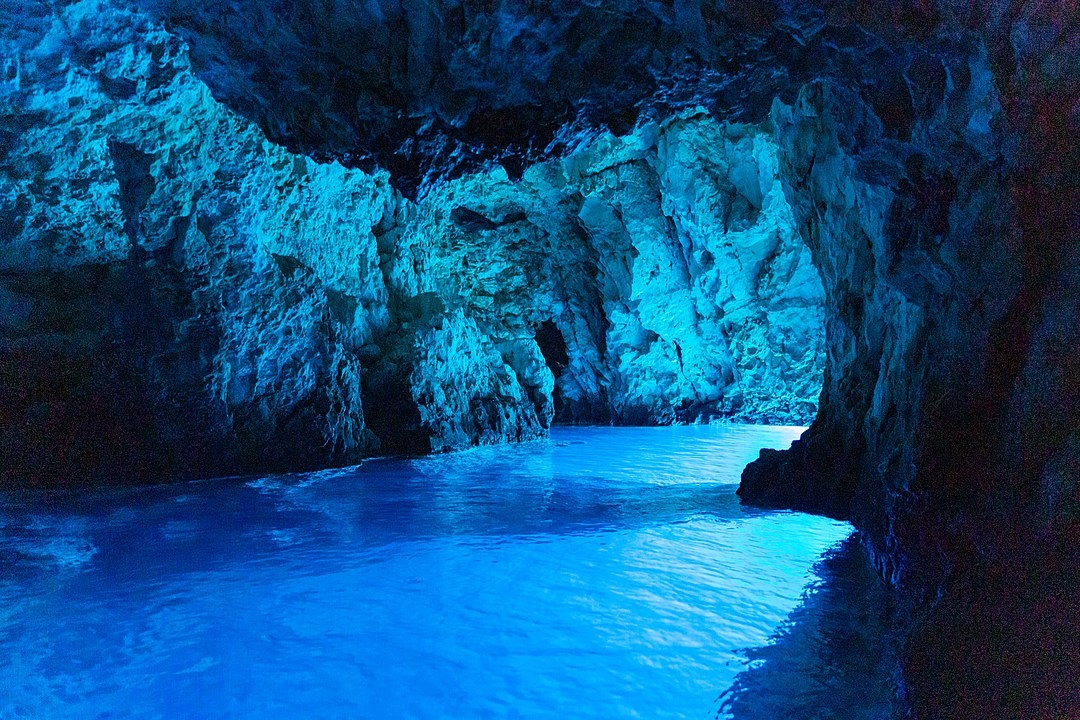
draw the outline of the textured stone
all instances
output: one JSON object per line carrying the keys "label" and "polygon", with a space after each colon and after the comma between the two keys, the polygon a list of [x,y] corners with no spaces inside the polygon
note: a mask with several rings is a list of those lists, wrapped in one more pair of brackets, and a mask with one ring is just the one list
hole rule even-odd
{"label": "textured stone", "polygon": [[[499,341],[530,346],[540,323],[552,323],[569,355],[555,382],[557,420],[573,422],[682,422],[722,417],[797,424],[812,420],[821,380],[823,330],[822,289],[806,248],[794,234],[794,223],[779,180],[775,146],[761,128],[724,125],[697,113],[660,124],[647,124],[624,139],[605,135],[567,158],[530,167],[519,182],[511,182],[501,170],[467,176],[435,187],[418,207],[418,216],[397,245],[389,273],[396,292],[411,295],[433,293],[446,307],[463,308]],[[526,382],[538,388],[548,381],[526,374]],[[546,373],[543,363],[530,366]]]}
{"label": "textured stone", "polygon": [[[766,454],[744,474],[743,497],[849,516],[863,529],[883,573],[896,581],[934,589],[959,566],[1042,542],[1036,538],[1069,531],[1077,517],[1077,473],[1060,471],[1079,421],[1075,376],[1076,354],[1061,351],[1076,340],[1077,173],[1078,151],[1065,127],[1080,90],[1080,76],[1058,76],[1059,68],[1017,54],[1013,32],[1044,11],[1017,7],[1012,16],[988,20],[977,35],[957,35],[947,24],[932,41],[905,49],[906,72],[925,76],[939,62],[948,81],[938,88],[919,86],[918,109],[903,137],[893,137],[872,100],[830,81],[805,86],[794,106],[776,104],[773,116],[792,208],[826,286],[828,360],[819,418],[792,452]],[[1063,30],[1047,52],[1051,55],[1077,42]]]}
{"label": "textured stone", "polygon": [[307,154],[376,162],[390,169],[399,187],[411,198],[433,177],[457,176],[498,160],[516,180],[532,162],[563,154],[579,145],[582,131],[603,127],[620,136],[634,127],[644,96],[656,99],[646,113],[660,118],[710,99],[731,110],[763,110],[784,86],[786,78],[734,60],[764,44],[761,33],[771,33],[766,17],[701,1],[608,0],[601,2],[558,0],[541,4],[522,0],[422,0],[351,2],[268,1],[256,4],[217,0],[144,0],[142,6],[162,17],[191,45],[194,66],[219,98],[262,126],[272,140]]}
{"label": "textured stone", "polygon": [[[87,0],[56,8],[5,10],[4,56],[10,69],[3,83],[2,273],[5,479],[53,484],[86,479],[137,479],[308,468],[354,461],[375,451],[423,452],[538,436],[555,419],[574,422],[669,423],[723,417],[804,424],[814,416],[822,363],[822,290],[783,196],[775,147],[763,127],[720,123],[700,111],[642,125],[629,135],[586,134],[567,156],[529,167],[515,183],[500,166],[431,184],[420,202],[405,200],[382,171],[372,174],[292,153],[267,141],[261,129],[216,101],[193,73],[185,44],[149,14],[100,1]],[[568,356],[557,381],[535,338],[544,323],[558,335]]]}
{"label": "textured stone", "polygon": [[0,277],[7,309],[0,356],[3,476],[53,483],[84,477],[116,479],[311,467],[376,448],[362,418],[359,349],[388,317],[373,229],[393,196],[384,176],[371,176],[333,164],[318,164],[269,144],[260,130],[217,103],[190,71],[184,44],[139,14],[85,1],[51,16],[19,15],[25,33],[4,32],[3,55],[19,69],[2,84],[5,143],[0,203],[7,224],[0,238]]}

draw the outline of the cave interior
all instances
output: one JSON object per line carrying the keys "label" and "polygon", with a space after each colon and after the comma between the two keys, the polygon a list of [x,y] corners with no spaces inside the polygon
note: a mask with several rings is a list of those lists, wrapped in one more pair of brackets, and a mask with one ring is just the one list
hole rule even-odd
{"label": "cave interior", "polygon": [[9,489],[153,482],[346,466],[380,453],[419,455],[542,437],[552,425],[664,425],[720,420],[810,427],[789,450],[765,450],[743,473],[739,494],[746,504],[795,509],[850,521],[899,637],[902,699],[912,717],[1074,717],[1080,710],[1080,66],[1080,13],[1075,4],[1018,0],[552,0],[277,1],[79,0],[33,4],[0,0],[0,486]]}

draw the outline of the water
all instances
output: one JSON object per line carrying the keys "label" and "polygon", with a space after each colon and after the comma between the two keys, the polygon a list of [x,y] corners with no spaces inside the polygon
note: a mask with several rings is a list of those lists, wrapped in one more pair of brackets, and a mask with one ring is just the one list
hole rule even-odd
{"label": "water", "polygon": [[746,649],[764,645],[796,607],[821,555],[851,534],[848,524],[796,513],[742,509],[734,493],[740,470],[763,447],[786,447],[800,429],[746,426],[555,429],[550,440],[414,460],[375,460],[344,471],[61,494],[0,494],[0,659],[0,718],[713,718],[720,709],[719,697],[746,667]]}

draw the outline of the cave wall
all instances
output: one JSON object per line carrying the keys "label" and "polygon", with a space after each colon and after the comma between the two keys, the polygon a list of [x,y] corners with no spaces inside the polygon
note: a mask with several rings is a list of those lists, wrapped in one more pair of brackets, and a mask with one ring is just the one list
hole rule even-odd
{"label": "cave wall", "polygon": [[794,221],[780,181],[775,145],[761,127],[721,124],[699,112],[658,124],[651,123],[620,139],[608,134],[567,157],[530,166],[519,181],[511,181],[501,168],[449,181],[432,190],[417,207],[417,218],[396,245],[389,272],[392,286],[403,295],[435,294],[443,307],[459,308],[479,323],[509,357],[531,359],[510,361],[527,387],[538,387],[535,333],[540,323],[552,322],[565,343],[568,359],[555,381],[556,421],[644,424],[730,418],[771,423],[807,424],[815,415],[823,362],[823,290],[807,249],[794,232]]}
{"label": "cave wall", "polygon": [[790,452],[767,452],[743,474],[743,497],[852,518],[864,532],[881,571],[897,583],[914,585],[932,596],[949,576],[998,556],[1021,556],[1063,534],[1074,534],[1080,476],[1075,436],[1080,424],[1077,374],[1076,257],[1080,226],[1076,215],[1080,77],[1073,62],[1078,45],[1076,12],[1032,4],[1012,4],[961,17],[977,31],[944,24],[897,53],[912,100],[902,124],[870,95],[827,80],[805,86],[793,106],[778,104],[773,112],[789,197],[826,286],[828,358],[819,419]]}
{"label": "cave wall", "polygon": [[0,292],[3,296],[0,401],[0,466],[5,479],[62,483],[77,479],[124,480],[320,465],[329,457],[350,455],[376,447],[362,420],[360,350],[385,317],[387,300],[371,230],[394,204],[386,176],[371,176],[333,164],[320,165],[270,144],[259,130],[222,107],[190,72],[184,44],[138,13],[82,2],[52,15],[45,6],[5,15],[0,198],[4,226],[0,235]]}
{"label": "cave wall", "polygon": [[[866,103],[827,82],[806,86],[794,106],[777,104],[773,114],[801,232],[828,282],[829,364],[821,405],[830,409],[789,454],[767,453],[744,474],[743,495],[767,503],[773,499],[852,519],[881,545],[874,545],[883,573],[899,581],[906,561],[890,552],[899,528],[891,523],[909,511],[920,514],[918,533],[928,531],[923,511],[930,503],[917,484],[922,478],[919,440],[942,441],[924,434],[927,427],[983,375],[980,344],[1003,315],[1019,281],[1010,241],[1013,206],[1006,189],[999,142],[987,120],[1001,113],[985,62],[977,53],[956,56],[957,67],[941,64],[946,78],[966,77],[966,83],[949,82],[942,103],[902,141],[886,138],[883,124]],[[958,430],[965,435],[978,431],[970,416]]]}
{"label": "cave wall", "polygon": [[789,198],[826,288],[827,363],[819,418],[789,452],[767,451],[744,471],[740,494],[749,502],[821,512],[853,520],[878,571],[897,588],[904,648],[899,689],[913,718],[1070,717],[1080,710],[1075,680],[1080,649],[1070,628],[1080,605],[1074,571],[1079,561],[1080,459],[1076,437],[1080,427],[1080,266],[1080,144],[1075,142],[1080,125],[1080,17],[1076,7],[1044,3],[970,4],[929,24],[877,15],[877,25],[918,41],[893,45],[912,103],[900,114],[865,89],[828,78],[802,87],[797,102],[775,104],[773,114]]}
{"label": "cave wall", "polygon": [[[375,452],[429,452],[540,436],[551,422],[668,423],[722,418],[804,424],[814,417],[823,363],[823,292],[782,190],[776,146],[762,126],[718,122],[695,109],[626,134],[583,133],[567,155],[532,165],[514,182],[500,164],[432,183],[417,202],[406,198],[386,171],[365,171],[295,153],[267,140],[264,129],[220,103],[193,70],[188,46],[158,19],[140,10],[87,0],[63,5],[4,9],[0,177],[1,426],[0,467],[5,482],[58,484],[301,469],[352,462]],[[546,321],[566,344],[567,362],[553,373],[535,338]]]}

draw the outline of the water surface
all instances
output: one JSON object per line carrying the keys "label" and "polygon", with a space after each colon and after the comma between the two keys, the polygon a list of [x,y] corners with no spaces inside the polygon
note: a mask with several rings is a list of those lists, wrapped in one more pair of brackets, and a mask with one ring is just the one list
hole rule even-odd
{"label": "water surface", "polygon": [[822,554],[849,535],[851,526],[816,516],[743,509],[734,494],[740,471],[761,447],[786,447],[801,429],[749,426],[555,429],[549,440],[412,460],[381,458],[348,470],[77,493],[10,493],[0,496],[0,659],[0,717],[83,718],[713,718],[720,708],[718,699],[746,666],[746,649],[764,645],[795,607]]}

